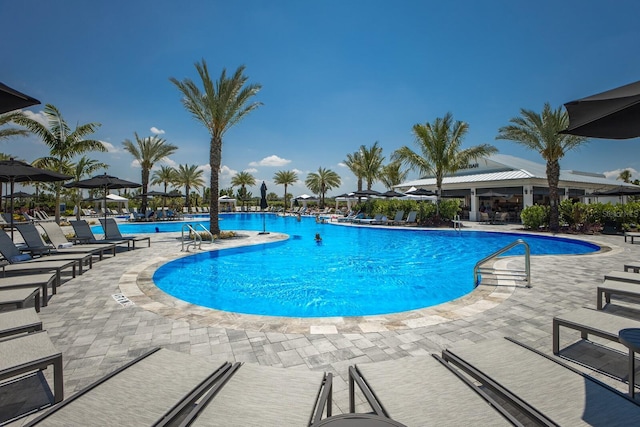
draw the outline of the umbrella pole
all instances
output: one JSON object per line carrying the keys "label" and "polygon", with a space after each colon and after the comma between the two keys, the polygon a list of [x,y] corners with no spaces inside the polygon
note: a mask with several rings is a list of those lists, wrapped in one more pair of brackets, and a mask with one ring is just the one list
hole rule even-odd
{"label": "umbrella pole", "polygon": [[104,203],[103,207],[104,221],[104,239],[108,238],[107,237],[107,212],[106,208],[107,198],[107,188],[105,185],[104,192]]}
{"label": "umbrella pole", "polygon": [[14,219],[13,215],[14,209],[14,202],[13,198],[14,186],[14,182],[13,177],[10,182],[10,215],[11,223],[10,221],[11,229],[11,238],[13,241],[14,233]]}

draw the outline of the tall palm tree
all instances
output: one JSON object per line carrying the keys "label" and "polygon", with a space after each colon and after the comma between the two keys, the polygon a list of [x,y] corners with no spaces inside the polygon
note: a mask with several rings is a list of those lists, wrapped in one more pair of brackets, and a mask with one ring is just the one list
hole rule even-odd
{"label": "tall palm tree", "polygon": [[273,178],[276,185],[284,185],[284,198],[285,210],[287,206],[287,189],[289,185],[295,184],[298,180],[298,176],[296,172],[292,171],[277,171]]}
{"label": "tall palm tree", "polygon": [[560,173],[560,165],[559,160],[569,151],[585,143],[588,140],[584,137],[558,133],[568,127],[569,121],[567,112],[561,107],[554,109],[546,102],[540,114],[531,110],[521,109],[520,116],[509,119],[511,124],[500,128],[495,139],[509,140],[539,152],[546,161],[546,171],[549,189],[550,209],[550,230],[556,233],[559,229],[559,204],[558,185]]}
{"label": "tall palm tree", "polygon": [[[83,155],[75,164],[69,164],[66,170],[68,170],[76,182],[81,180],[85,177],[93,175],[97,171],[101,169],[107,169],[108,165],[102,162],[100,162],[94,159],[90,159]],[[78,188],[68,189],[73,192],[72,200],[76,207],[76,219],[80,221],[81,214],[82,189]]]}
{"label": "tall palm tree", "polygon": [[151,185],[163,185],[163,192],[167,193],[168,186],[174,184],[176,180],[176,176],[177,172],[173,167],[166,165],[161,165],[160,169],[153,171],[151,178]]}
{"label": "tall palm tree", "polygon": [[621,171],[617,179],[620,180],[621,180],[626,183],[631,183],[632,173],[630,170],[626,169],[622,171]]}
{"label": "tall palm tree", "polygon": [[248,172],[244,171],[238,173],[232,177],[231,182],[232,187],[240,186],[239,195],[242,202],[242,206],[244,206],[247,199],[247,195],[246,186],[256,186],[256,178]]}
{"label": "tall palm tree", "polygon": [[408,176],[409,170],[402,170],[402,163],[399,161],[393,161],[388,164],[382,167],[380,179],[381,181],[388,190],[392,190],[395,186],[400,184],[406,180]]}
{"label": "tall palm tree", "polygon": [[422,175],[433,175],[436,179],[438,214],[443,180],[446,175],[454,173],[476,158],[497,152],[496,148],[487,144],[475,146],[465,149],[461,148],[464,138],[468,131],[468,123],[460,121],[453,121],[452,113],[448,113],[442,118],[437,118],[431,123],[413,125],[413,132],[415,136],[415,142],[420,150],[419,154],[408,147],[404,146],[395,151],[392,158],[405,164]]}
{"label": "tall palm tree", "polygon": [[27,136],[29,133],[29,131],[25,129],[10,128],[6,128],[2,129],[1,127],[5,126],[12,122],[14,118],[22,114],[23,113],[8,113],[4,114],[0,114],[0,141],[1,140],[16,136]]}
{"label": "tall palm tree", "polygon": [[364,170],[362,155],[361,149],[355,152],[348,154],[346,160],[342,162],[350,169],[350,171],[356,176],[357,182],[357,191],[362,191]]}
{"label": "tall palm tree", "polygon": [[341,180],[339,175],[334,171],[320,167],[317,173],[313,172],[308,174],[304,184],[315,194],[320,194],[320,208],[325,208],[325,196],[326,192],[341,185]]}
{"label": "tall palm tree", "polygon": [[[68,161],[78,155],[92,151],[104,152],[108,150],[99,140],[85,139],[85,137],[94,133],[100,125],[99,123],[90,123],[79,125],[73,130],[68,126],[59,110],[51,104],[46,104],[43,111],[47,121],[47,126],[28,117],[22,113],[18,114],[12,119],[14,123],[25,127],[32,133],[40,137],[50,150],[50,156],[40,158],[33,162],[34,166],[51,169],[61,173],[65,172],[64,168]],[[60,218],[60,198],[62,183],[55,183],[55,219],[59,224]]]}
{"label": "tall palm tree", "polygon": [[366,181],[367,185],[367,190],[371,190],[372,185],[380,178],[384,156],[382,156],[382,147],[379,146],[377,140],[372,147],[367,147],[362,145],[360,149],[362,160],[362,171],[363,177]]}
{"label": "tall palm tree", "polygon": [[190,211],[191,205],[191,201],[190,192],[192,188],[201,188],[204,184],[203,173],[202,169],[198,169],[198,165],[180,165],[176,171],[176,177],[175,184],[185,187],[185,191],[187,207]]}
{"label": "tall palm tree", "polygon": [[141,138],[134,131],[135,139],[135,143],[128,139],[123,141],[124,148],[128,152],[138,161],[141,167],[142,193],[141,211],[146,213],[147,203],[147,196],[150,172],[155,163],[173,154],[178,148],[177,146],[170,144],[165,140],[156,136]]}
{"label": "tall palm tree", "polygon": [[247,84],[248,78],[243,74],[245,67],[241,65],[232,76],[228,77],[224,68],[218,81],[214,83],[210,77],[206,62],[202,59],[202,62],[194,64],[203,84],[203,91],[190,79],[178,80],[174,78],[169,79],[179,90],[183,94],[182,102],[185,109],[209,131],[210,137],[209,163],[211,170],[210,186],[211,190],[210,203],[211,212],[210,219],[210,232],[218,235],[220,231],[218,220],[219,207],[217,200],[219,189],[219,173],[221,165],[223,137],[226,131],[239,122],[252,111],[258,108],[262,104],[258,102],[250,102],[251,98],[257,94],[262,86],[258,84]]}

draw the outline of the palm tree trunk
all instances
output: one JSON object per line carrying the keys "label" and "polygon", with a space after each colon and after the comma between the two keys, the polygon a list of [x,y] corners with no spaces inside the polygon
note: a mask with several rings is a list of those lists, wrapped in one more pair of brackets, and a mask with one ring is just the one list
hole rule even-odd
{"label": "palm tree trunk", "polygon": [[219,174],[221,163],[222,140],[221,137],[213,136],[210,142],[210,164],[211,172],[210,183],[211,193],[210,200],[211,198],[210,215],[210,232],[214,235],[219,235],[220,231],[218,219],[219,211],[218,199],[219,189]]}
{"label": "palm tree trunk", "polygon": [[143,213],[146,213],[147,205],[148,203],[146,194],[148,193],[148,189],[149,177],[150,172],[148,169],[144,168],[142,170],[142,189],[143,195],[142,200],[141,209]]}
{"label": "palm tree trunk", "polygon": [[547,160],[546,172],[548,179],[550,206],[550,212],[549,225],[550,231],[555,233],[559,231],[559,202],[558,187],[560,170],[560,166],[558,160]]}
{"label": "palm tree trunk", "polygon": [[287,185],[285,182],[284,187],[284,209],[286,212],[287,208]]}

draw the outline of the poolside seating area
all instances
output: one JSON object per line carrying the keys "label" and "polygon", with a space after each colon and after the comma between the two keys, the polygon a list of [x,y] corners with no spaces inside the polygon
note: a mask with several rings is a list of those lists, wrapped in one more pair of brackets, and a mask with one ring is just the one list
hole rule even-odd
{"label": "poolside seating area", "polygon": [[[480,425],[527,425],[529,421],[540,424],[579,425],[583,424],[632,425],[638,421],[638,405],[619,390],[626,386],[624,378],[609,381],[620,386],[602,385],[591,373],[579,372],[568,358],[578,329],[567,327],[558,341],[560,359],[497,336],[516,336],[552,352],[552,314],[570,321],[564,314],[578,311],[575,307],[594,302],[593,291],[600,283],[585,281],[562,287],[573,273],[559,268],[568,262],[548,257],[533,266],[537,273],[532,289],[516,289],[513,296],[499,307],[481,314],[472,308],[458,321],[449,313],[434,310],[427,323],[393,329],[371,329],[375,322],[361,331],[351,324],[347,332],[271,332],[207,324],[185,311],[177,321],[151,312],[136,298],[136,306],[121,308],[110,298],[119,288],[114,278],[140,264],[140,257],[131,252],[124,252],[95,264],[94,269],[62,285],[63,294],[49,299],[52,306],[42,311],[42,329],[54,328],[55,333],[40,332],[62,351],[65,385],[73,376],[88,379],[85,369],[101,343],[113,340],[112,353],[124,342],[130,345],[116,358],[105,348],[107,374],[97,369],[89,388],[87,383],[70,382],[65,400],[23,420],[28,425],[94,420],[98,426],[110,422],[124,425],[140,418],[145,425],[179,419],[207,426],[213,418],[227,425],[282,425],[284,415],[296,425],[318,425],[330,417],[345,419],[358,413],[363,420],[387,417],[405,425],[422,425],[426,419],[440,425],[469,425],[469,419]],[[625,323],[627,318],[608,310],[633,306],[634,300],[622,295],[601,310],[583,309],[595,313],[592,329],[614,332],[615,324],[605,328],[599,320],[605,314]],[[81,344],[89,324],[105,325],[105,332]],[[586,256],[579,269],[592,263],[594,271],[602,271],[602,257]],[[616,253],[605,264],[605,270],[622,264],[628,254]],[[154,240],[154,253],[174,248],[177,244]],[[626,277],[615,272],[599,274],[600,281]],[[49,368],[44,375],[54,389],[56,376]],[[87,307],[75,306],[81,295],[86,295]],[[619,282],[633,286],[633,275]],[[620,355],[617,360],[626,368],[626,355]],[[196,384],[205,384],[209,374],[211,379],[202,392]],[[79,325],[73,328],[70,319],[78,318]],[[82,344],[92,350],[78,353]],[[590,337],[610,339],[588,332]],[[407,325],[412,325],[412,316],[406,317]],[[449,320],[433,321],[439,315]],[[609,340],[615,346],[621,347],[619,341]],[[20,336],[35,335],[25,331]],[[103,264],[113,267],[101,270]]]}

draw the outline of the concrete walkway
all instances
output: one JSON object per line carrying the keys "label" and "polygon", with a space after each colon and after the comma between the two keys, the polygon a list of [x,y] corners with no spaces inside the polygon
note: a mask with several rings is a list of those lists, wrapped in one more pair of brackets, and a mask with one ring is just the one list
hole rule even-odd
{"label": "concrete walkway", "polygon": [[[154,287],[150,275],[159,264],[183,255],[177,233],[151,234],[151,246],[105,258],[84,274],[63,284],[40,314],[44,326],[57,348],[63,352],[65,393],[69,396],[119,366],[154,347],[160,346],[218,361],[228,360],[284,367],[303,366],[313,370],[325,370],[334,373],[334,413],[348,412],[347,369],[348,365],[436,353],[453,344],[466,341],[476,342],[506,336],[517,338],[547,353],[551,353],[551,320],[553,316],[584,306],[595,307],[595,288],[609,270],[622,270],[623,262],[640,259],[640,245],[625,244],[622,236],[580,236],[605,248],[602,252],[588,255],[532,257],[532,288],[514,286],[514,282],[504,281],[495,286],[482,285],[470,295],[453,302],[430,308],[395,315],[351,318],[299,319],[240,315],[201,308],[174,299]],[[614,346],[602,347],[583,343],[568,347],[564,353],[624,377],[627,364],[626,353],[611,351]],[[283,237],[276,234],[261,236],[253,232],[241,232],[242,238],[215,242],[214,248],[260,243]],[[613,310],[624,314],[639,315],[632,304],[622,301]],[[515,228],[511,226],[495,226],[466,223],[467,228],[504,231]],[[563,347],[578,341],[580,335],[562,331]],[[603,374],[601,379],[624,391],[626,383]],[[522,257],[498,261],[503,266],[522,266]]]}

